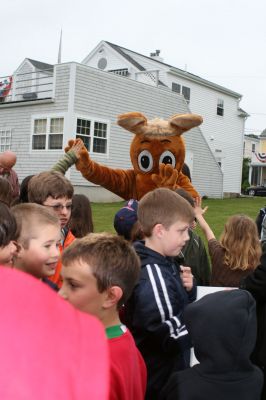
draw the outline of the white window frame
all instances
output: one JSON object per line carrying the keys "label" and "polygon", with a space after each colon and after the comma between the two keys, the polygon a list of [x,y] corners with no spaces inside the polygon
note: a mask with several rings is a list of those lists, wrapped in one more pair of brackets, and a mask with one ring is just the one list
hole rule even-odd
{"label": "white window frame", "polygon": [[[187,104],[189,104],[191,99],[191,88],[187,86],[183,85],[182,85],[181,89],[181,93],[183,96]],[[189,89],[189,98],[186,98],[183,92],[184,87],[185,89]]]}
{"label": "white window frame", "polygon": [[251,149],[252,153],[255,153],[256,151],[256,143],[251,143]]}
{"label": "white window frame", "polygon": [[[224,115],[224,100],[220,98],[217,99],[217,104],[216,113],[218,116],[223,117]],[[218,112],[218,110],[221,110],[220,112],[222,113],[220,115]]]}
{"label": "white window frame", "polygon": [[[37,152],[42,152],[40,153],[49,152],[57,152],[61,153],[64,148],[64,139],[65,135],[64,132],[66,124],[66,115],[61,113],[57,114],[40,114],[32,115],[31,124],[31,131],[30,148],[30,152],[36,153]],[[50,149],[48,148],[49,142],[49,135],[51,134],[55,134],[57,133],[52,133],[50,132],[51,120],[54,119],[63,119],[63,132],[57,134],[61,134],[63,135],[62,140],[62,145],[61,149]],[[34,130],[35,124],[35,120],[39,120],[40,119],[46,119],[47,121],[46,132],[42,134],[46,134],[46,144],[45,149],[34,149],[32,148],[33,144]]]}
{"label": "white window frame", "polygon": [[109,157],[110,137],[110,131],[111,121],[106,119],[100,118],[93,116],[84,115],[76,114],[75,117],[75,139],[77,135],[79,135],[77,132],[77,123],[78,119],[81,119],[86,120],[91,122],[91,131],[90,129],[91,135],[91,140],[90,145],[91,149],[93,149],[94,129],[92,130],[92,126],[94,128],[95,122],[107,124],[106,135],[106,153],[102,153],[94,152],[93,151],[89,149],[89,154],[99,157],[103,158],[107,158]]}
{"label": "white window frame", "polygon": [[[182,86],[181,84],[176,82],[172,82],[172,91],[175,93],[181,94]],[[176,89],[180,89],[179,90],[175,90],[174,88],[176,85]]]}
{"label": "white window frame", "polygon": [[[189,104],[191,99],[191,88],[188,86],[186,86],[181,83],[176,82],[172,82],[171,88],[172,92],[179,94],[183,96],[187,104]],[[184,95],[184,89],[187,90],[188,88],[189,92],[189,98],[187,99]],[[174,90],[174,85],[179,86],[179,92],[178,90]]]}
{"label": "white window frame", "polygon": [[12,138],[12,129],[10,128],[5,127],[1,128],[0,126],[0,153],[1,153],[7,150],[11,150]]}

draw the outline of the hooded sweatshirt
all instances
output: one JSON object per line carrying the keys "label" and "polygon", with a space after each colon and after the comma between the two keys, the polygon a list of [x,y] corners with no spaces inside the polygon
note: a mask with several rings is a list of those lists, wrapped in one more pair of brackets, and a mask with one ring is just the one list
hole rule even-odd
{"label": "hooded sweatshirt", "polygon": [[140,280],[135,288],[131,297],[125,308],[125,313],[126,323],[133,335],[137,345],[144,358],[147,367],[148,377],[146,399],[157,400],[159,392],[166,383],[171,373],[178,370],[187,368],[189,360],[189,351],[191,344],[183,318],[183,312],[186,305],[191,301],[195,300],[196,294],[196,288],[193,288],[191,292],[187,293],[182,284],[179,266],[175,265],[172,259],[164,256],[146,247],[144,242],[135,242],[135,248],[141,260],[141,269]]}
{"label": "hooded sweatshirt", "polygon": [[185,321],[193,342],[195,354],[200,363],[189,369],[173,374],[164,390],[160,400],[204,400],[208,399],[223,400],[259,400],[263,382],[262,372],[250,362],[250,358],[256,339],[256,309],[254,299],[247,291],[239,290],[231,290],[213,293],[205,296],[197,302],[188,306],[185,313]]}

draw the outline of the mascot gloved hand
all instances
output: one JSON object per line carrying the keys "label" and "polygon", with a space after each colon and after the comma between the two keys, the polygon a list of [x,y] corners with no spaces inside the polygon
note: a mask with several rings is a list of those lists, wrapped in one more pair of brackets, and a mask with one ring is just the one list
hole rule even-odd
{"label": "mascot gloved hand", "polygon": [[[93,183],[101,186],[105,188],[126,200],[133,199],[140,200],[146,193],[158,187],[166,187],[172,189],[182,188],[195,197],[199,196],[197,192],[192,185],[188,177],[181,173],[185,158],[185,145],[181,134],[201,124],[203,120],[201,116],[193,114],[177,114],[173,116],[167,121],[157,118],[149,121],[142,113],[136,112],[131,112],[125,114],[119,115],[117,121],[118,125],[135,134],[130,147],[130,158],[134,169],[115,169],[107,167],[96,162],[91,159],[85,147],[80,153],[80,157],[76,163],[76,167],[82,174],[84,178]],[[65,150],[69,150],[76,141],[69,141],[69,145]]]}

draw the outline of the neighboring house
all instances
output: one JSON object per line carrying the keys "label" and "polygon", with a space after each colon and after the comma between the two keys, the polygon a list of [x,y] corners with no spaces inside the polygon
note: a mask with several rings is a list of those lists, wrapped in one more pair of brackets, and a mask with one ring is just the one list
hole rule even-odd
{"label": "neighboring house", "polygon": [[244,158],[248,158],[251,160],[253,152],[254,153],[258,153],[260,149],[260,140],[259,136],[251,134],[247,135],[244,135],[244,139],[243,156]]}
{"label": "neighboring house", "polygon": [[[148,57],[106,41],[101,41],[82,62],[87,65],[144,83],[167,90],[171,90],[175,93],[182,95],[188,105],[190,111],[203,116],[204,122],[200,128],[213,154],[223,173],[223,191],[225,195],[240,193],[241,189],[244,125],[248,114],[238,106],[242,96],[238,93],[168,64],[164,63],[158,49]],[[140,101],[135,111],[142,111],[143,105]]]}
{"label": "neighboring house", "polygon": [[266,128],[259,136],[253,135],[245,135],[245,150],[244,157],[247,157],[251,159],[249,170],[249,183],[252,185],[258,186],[262,185],[266,185]]}
{"label": "neighboring house", "polygon": [[[2,100],[0,104],[0,141],[1,151],[12,149],[18,156],[16,168],[20,181],[27,175],[50,169],[62,155],[64,147],[71,138],[82,137],[93,159],[105,165],[115,168],[131,168],[129,148],[133,135],[116,124],[117,114],[140,109],[149,119],[157,116],[167,118],[176,113],[188,113],[189,109],[183,96],[161,87],[147,85],[142,82],[125,79],[121,76],[99,70],[85,65],[72,62],[52,66],[26,58],[13,75],[11,88],[2,93]],[[216,198],[223,197],[223,175],[199,127],[184,134],[187,150],[187,162],[191,169],[193,183],[200,194]],[[87,193],[92,201],[110,201],[119,199],[106,190],[90,183],[73,167],[68,174],[77,192]]]}

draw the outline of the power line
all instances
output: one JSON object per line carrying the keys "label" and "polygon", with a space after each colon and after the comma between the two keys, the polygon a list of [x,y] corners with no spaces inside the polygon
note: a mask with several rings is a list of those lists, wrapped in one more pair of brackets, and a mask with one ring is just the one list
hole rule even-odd
{"label": "power line", "polygon": [[249,115],[261,115],[266,116],[266,113],[255,113],[249,112]]}

